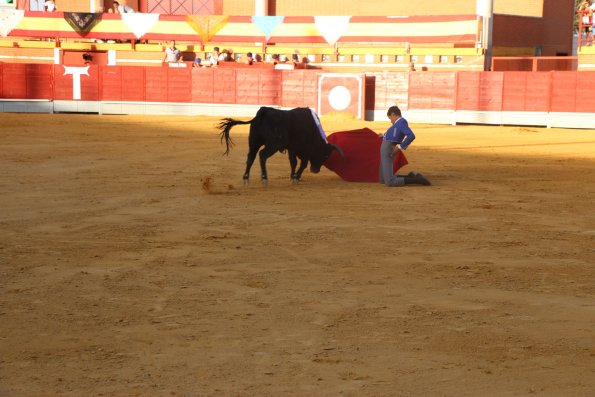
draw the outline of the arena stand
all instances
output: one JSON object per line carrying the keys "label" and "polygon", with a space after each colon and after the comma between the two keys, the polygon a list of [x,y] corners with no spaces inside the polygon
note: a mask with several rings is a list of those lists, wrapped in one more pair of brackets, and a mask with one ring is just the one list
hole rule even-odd
{"label": "arena stand", "polygon": [[[0,45],[0,111],[31,112],[83,112],[121,114],[203,114],[221,116],[252,116],[260,105],[287,108],[309,105],[323,115],[334,112],[347,112],[360,119],[385,119],[386,108],[397,103],[412,122],[457,124],[462,123],[510,124],[587,128],[595,128],[595,99],[585,92],[594,92],[595,72],[540,71],[531,64],[531,71],[483,72],[484,53],[477,45],[480,20],[477,16],[413,17],[397,22],[389,17],[334,17],[321,21],[313,17],[255,17],[138,15],[133,18],[110,14],[77,15],[88,23],[73,26],[71,13],[16,12],[3,27]],[[240,62],[248,51],[263,55],[300,53],[308,62],[303,70],[275,70],[269,62],[248,68]],[[216,68],[192,68],[194,57],[204,58],[216,46],[234,49],[238,61],[222,64]],[[184,63],[165,66],[161,63],[165,41],[175,38],[184,54]],[[416,62],[419,72],[406,72],[410,61]],[[93,59],[86,64],[81,56],[87,52]],[[322,26],[336,26],[331,31]]]}
{"label": "arena stand", "polygon": [[[410,61],[414,61],[420,68],[429,65],[435,70],[472,68],[483,71],[483,49],[477,44],[482,18],[475,15],[422,16],[397,19],[389,17],[312,17],[244,16],[133,14],[128,15],[56,12],[50,13],[17,10],[9,11],[3,10],[3,20],[0,61],[11,62],[28,59],[30,63],[51,63],[52,59],[45,54],[40,59],[36,53],[24,49],[53,49],[61,56],[63,51],[71,50],[109,52],[108,64],[134,64],[155,65],[168,40],[175,39],[187,59],[204,58],[216,45],[222,49],[232,48],[239,61],[248,52],[261,55],[266,61],[274,54],[290,56],[296,52],[307,59],[310,67],[341,68],[345,71],[360,71],[364,69],[407,70]],[[14,48],[14,52],[3,51],[7,48]]]}

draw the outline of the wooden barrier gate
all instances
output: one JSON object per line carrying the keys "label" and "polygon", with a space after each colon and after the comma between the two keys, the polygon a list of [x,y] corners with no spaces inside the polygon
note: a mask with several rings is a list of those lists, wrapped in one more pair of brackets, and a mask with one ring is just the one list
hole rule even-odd
{"label": "wooden barrier gate", "polygon": [[262,105],[288,108],[297,107],[311,107],[323,115],[330,112],[347,112],[358,118],[364,118],[372,112],[383,112],[390,106],[395,104],[409,111],[440,111],[579,113],[595,113],[595,72],[567,72],[563,71],[535,72],[397,72],[369,74],[329,74],[314,70],[292,70],[282,71],[266,69],[232,68],[187,68],[128,66],[108,66],[94,65],[83,67],[56,65],[0,63],[0,100],[96,101],[154,103],[249,105],[257,106]]}

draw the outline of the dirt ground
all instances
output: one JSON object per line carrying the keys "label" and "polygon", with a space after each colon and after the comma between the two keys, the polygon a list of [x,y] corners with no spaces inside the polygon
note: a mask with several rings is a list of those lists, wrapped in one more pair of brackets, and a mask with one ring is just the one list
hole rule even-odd
{"label": "dirt ground", "polygon": [[[421,170],[434,185],[388,188],[378,184],[347,183],[327,169],[316,175],[306,172],[300,185],[290,183],[287,156],[278,153],[269,162],[269,186],[261,186],[257,167],[247,189],[241,183],[247,148],[247,128],[241,125],[231,130],[237,144],[227,158],[214,127],[218,118],[75,115],[0,114],[0,396],[595,396],[595,131],[522,127],[413,125],[417,139],[408,151],[409,169]],[[364,127],[383,133],[389,122],[368,122],[335,118],[321,118],[327,133]]]}

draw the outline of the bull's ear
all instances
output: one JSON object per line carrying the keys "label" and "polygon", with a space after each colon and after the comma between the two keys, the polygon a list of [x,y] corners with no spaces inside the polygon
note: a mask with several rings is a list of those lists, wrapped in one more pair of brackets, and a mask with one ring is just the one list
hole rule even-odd
{"label": "bull's ear", "polygon": [[345,159],[345,155],[341,148],[338,146],[334,144],[328,144],[339,153],[343,159]]}

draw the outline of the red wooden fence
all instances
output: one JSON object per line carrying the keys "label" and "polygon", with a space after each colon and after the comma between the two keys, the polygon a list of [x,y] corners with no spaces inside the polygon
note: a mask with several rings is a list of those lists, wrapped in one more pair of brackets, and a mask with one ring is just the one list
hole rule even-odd
{"label": "red wooden fence", "polygon": [[[289,107],[307,106],[312,108],[327,107],[324,96],[332,90],[321,77],[321,71],[309,70],[279,71],[266,69],[228,68],[185,68],[126,66],[98,66],[67,68],[61,65],[23,64],[0,63],[0,99],[19,99],[148,102],[204,103],[262,105]],[[595,72],[552,71],[548,72],[408,72],[385,73],[367,76],[363,84],[375,93],[373,97],[368,96],[365,105],[367,110],[382,110],[395,103],[405,108],[427,110],[513,111],[540,112],[574,112],[595,113]],[[365,98],[365,92],[353,93],[352,98]],[[352,113],[358,109],[348,104],[346,111]],[[336,81],[350,80],[339,77]],[[408,103],[400,103],[404,97]],[[408,85],[402,82],[408,78]]]}

